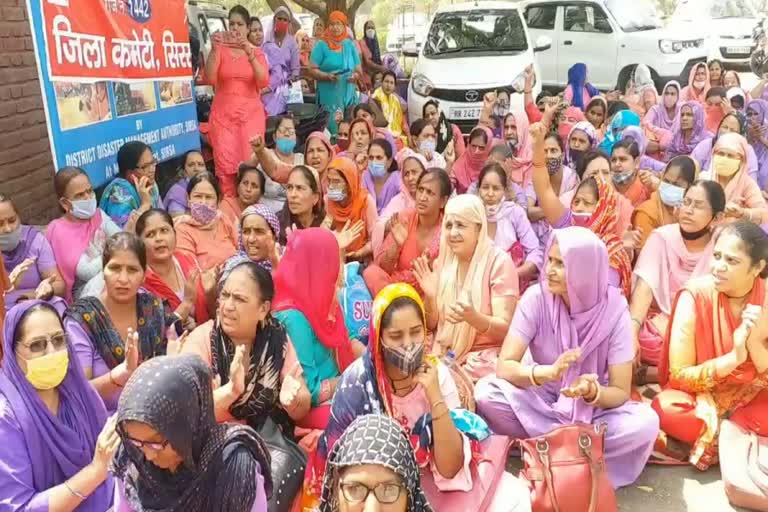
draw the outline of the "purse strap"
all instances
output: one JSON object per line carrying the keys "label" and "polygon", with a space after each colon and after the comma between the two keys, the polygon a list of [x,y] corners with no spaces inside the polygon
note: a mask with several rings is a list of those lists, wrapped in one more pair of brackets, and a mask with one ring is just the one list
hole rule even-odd
{"label": "purse strap", "polygon": [[[598,501],[600,468],[598,463],[594,459],[592,452],[592,440],[589,434],[582,432],[579,437],[578,443],[583,456],[587,459],[590,467],[591,480],[590,501],[588,512],[597,512]],[[544,477],[550,501],[554,512],[560,512],[559,505],[554,490],[549,454],[549,443],[545,440],[541,439],[536,441],[536,449],[540,460],[544,468]]]}
{"label": "purse strap", "polygon": [[749,477],[753,482],[765,496],[768,496],[768,485],[763,482],[766,478],[767,468],[761,464],[759,455],[760,449],[760,445],[758,435],[751,431],[747,457],[747,472]]}

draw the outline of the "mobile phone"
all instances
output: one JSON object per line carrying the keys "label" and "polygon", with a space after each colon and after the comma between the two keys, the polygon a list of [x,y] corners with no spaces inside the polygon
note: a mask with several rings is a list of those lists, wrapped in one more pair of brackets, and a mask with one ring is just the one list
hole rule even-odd
{"label": "mobile phone", "polygon": [[215,33],[213,37],[214,41],[224,46],[233,47],[238,47],[239,45],[236,34],[231,31],[220,31]]}

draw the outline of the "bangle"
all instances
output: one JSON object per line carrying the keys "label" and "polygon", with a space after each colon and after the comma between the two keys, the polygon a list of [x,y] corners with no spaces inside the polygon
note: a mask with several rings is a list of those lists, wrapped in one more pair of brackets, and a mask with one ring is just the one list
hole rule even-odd
{"label": "bangle", "polygon": [[433,423],[436,421],[449,414],[450,410],[446,407],[446,410],[440,414],[436,416],[433,416],[432,419]]}
{"label": "bangle", "polygon": [[480,333],[480,335],[484,335],[488,333],[491,330],[492,326],[492,321],[489,317],[488,324],[488,325],[487,329],[486,329]]}
{"label": "bangle", "polygon": [[587,401],[589,400],[584,399],[584,402],[589,405],[595,405],[598,403],[601,396],[602,386],[598,383],[594,383],[597,389],[595,396],[592,400]]}
{"label": "bangle", "polygon": [[445,404],[444,400],[440,400],[431,404],[431,408],[433,409],[440,405],[441,404]]}
{"label": "bangle", "polygon": [[534,375],[535,368],[539,366],[537,363],[533,363],[533,365],[529,367],[529,380],[533,387],[540,387],[541,384],[538,383],[535,378],[535,373]]}
{"label": "bangle", "polygon": [[113,369],[109,369],[111,370],[108,372],[110,382],[115,386],[123,389],[124,385],[118,384],[115,380],[112,373]]}
{"label": "bangle", "polygon": [[68,491],[74,496],[82,500],[86,500],[87,496],[73,489],[69,485],[68,481],[64,481],[63,484]]}
{"label": "bangle", "polygon": [[642,322],[638,319],[634,317],[632,317],[631,320],[638,325],[638,327],[642,328]]}

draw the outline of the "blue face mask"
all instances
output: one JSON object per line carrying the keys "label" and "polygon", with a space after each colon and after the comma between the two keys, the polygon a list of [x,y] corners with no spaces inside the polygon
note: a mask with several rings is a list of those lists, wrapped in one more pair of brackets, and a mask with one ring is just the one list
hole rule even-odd
{"label": "blue face mask", "polygon": [[420,151],[424,153],[429,152],[434,152],[436,148],[436,140],[426,139],[420,143]]}
{"label": "blue face mask", "polygon": [[95,215],[97,208],[97,202],[95,196],[88,199],[71,201],[72,207],[72,215],[77,218],[83,220],[87,220],[91,218]]}
{"label": "blue face mask", "polygon": [[615,185],[619,186],[623,186],[629,184],[633,179],[635,175],[634,171],[628,172],[630,173],[616,174],[617,173],[612,174],[612,179]]}
{"label": "blue face mask", "polygon": [[683,201],[685,190],[681,187],[664,182],[661,182],[659,189],[660,200],[667,206],[672,207],[676,207],[681,205]]}
{"label": "blue face mask", "polygon": [[380,162],[370,161],[368,165],[368,169],[371,174],[375,178],[380,178],[386,175],[386,166],[385,162]]}
{"label": "blue face mask", "polygon": [[277,138],[275,142],[275,146],[277,151],[282,154],[287,155],[292,154],[294,149],[296,145],[296,141],[294,139],[282,138]]}
{"label": "blue face mask", "polygon": [[336,202],[341,202],[345,200],[347,196],[346,191],[342,189],[329,188],[329,189],[326,195],[329,200]]}

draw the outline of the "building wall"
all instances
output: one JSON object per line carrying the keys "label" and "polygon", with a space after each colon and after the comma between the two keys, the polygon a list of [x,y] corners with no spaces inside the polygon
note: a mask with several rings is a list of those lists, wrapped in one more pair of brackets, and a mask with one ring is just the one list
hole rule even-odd
{"label": "building wall", "polygon": [[50,150],[43,104],[26,4],[26,0],[0,0],[0,192],[11,197],[19,210],[24,223],[35,224],[47,223],[57,215],[57,202],[53,187],[54,168]]}

